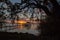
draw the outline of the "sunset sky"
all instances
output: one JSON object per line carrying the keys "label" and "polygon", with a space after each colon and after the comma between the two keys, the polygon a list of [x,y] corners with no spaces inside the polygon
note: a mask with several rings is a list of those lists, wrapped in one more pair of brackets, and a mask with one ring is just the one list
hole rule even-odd
{"label": "sunset sky", "polygon": [[[19,30],[19,29],[10,30],[10,32],[16,32],[16,31],[20,32],[20,31],[24,33],[24,32],[27,32],[31,34],[38,35],[36,33],[41,33],[38,30],[29,29],[28,31],[27,29]],[[10,0],[14,4],[14,3],[21,3],[21,0]],[[32,15],[36,16],[35,18],[38,16],[38,18],[42,17],[40,16],[41,15],[41,13],[38,14],[38,13],[35,12],[35,14]],[[27,17],[30,17],[32,13],[33,9],[31,9],[30,13],[27,12],[26,14],[27,14]],[[19,13],[17,15],[21,17],[26,17],[23,15],[25,12],[24,13]],[[8,14],[8,17],[10,12],[7,12],[7,10],[4,10],[5,14]],[[33,24],[33,28],[38,24]],[[47,15],[43,12],[44,13],[43,16]],[[24,23],[20,21],[19,23]],[[36,12],[38,9],[35,10]],[[60,2],[60,0],[57,1]],[[5,7],[7,6],[5,5]],[[22,12],[23,12],[23,9]],[[37,16],[36,15],[37,14]],[[34,26],[34,25],[36,25]],[[22,14],[22,15],[21,15]],[[39,15],[40,14],[40,15]],[[15,17],[16,18],[16,17]],[[44,18],[44,17],[43,17]],[[29,27],[29,26],[28,26]],[[9,31],[9,30],[8,31]]]}

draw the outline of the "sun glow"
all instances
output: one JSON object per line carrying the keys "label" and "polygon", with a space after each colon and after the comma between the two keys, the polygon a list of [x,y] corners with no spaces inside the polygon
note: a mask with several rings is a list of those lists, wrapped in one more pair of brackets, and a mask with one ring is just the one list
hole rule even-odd
{"label": "sun glow", "polygon": [[20,25],[21,26],[18,26],[19,29],[23,29],[25,27],[23,25],[27,23],[25,20],[19,20],[15,21],[16,23]]}
{"label": "sun glow", "polygon": [[20,24],[26,24],[26,21],[22,20],[18,20],[17,23]]}

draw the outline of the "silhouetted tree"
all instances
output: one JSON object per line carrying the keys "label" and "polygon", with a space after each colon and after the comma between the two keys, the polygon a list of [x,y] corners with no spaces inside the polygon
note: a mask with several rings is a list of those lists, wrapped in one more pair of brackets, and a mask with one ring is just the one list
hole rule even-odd
{"label": "silhouetted tree", "polygon": [[[40,23],[43,25],[41,25],[42,35],[41,33],[42,36],[46,35],[50,36],[51,34],[54,38],[53,34],[54,35],[55,32],[56,34],[58,30],[59,32],[59,27],[60,25],[59,24],[60,20],[59,22],[60,18],[59,20],[60,16],[60,6],[57,1],[58,0],[43,0],[45,1],[37,0],[21,0],[21,3],[17,3],[13,4],[8,0],[0,0],[0,2],[3,2],[7,4],[8,6],[8,8],[7,9],[3,7],[1,8],[0,9],[1,10],[6,10],[11,12],[10,15],[13,20],[14,20],[13,17],[14,16],[18,13],[20,13],[22,10],[23,9],[27,7],[29,8],[30,7],[33,5],[35,6],[31,8],[34,8],[32,9],[36,8],[43,9],[47,15],[48,16],[46,20],[46,22],[45,24],[43,20],[42,22],[44,23]],[[53,11],[49,11],[49,9],[50,8],[46,7],[50,5],[48,3],[50,2],[52,6],[53,6],[51,10]],[[2,11],[3,12],[0,11],[0,18],[2,18],[5,13]],[[22,6],[21,5],[25,4],[26,5]],[[46,40],[44,39],[42,38],[42,40]],[[30,16],[33,16],[33,12],[32,15]],[[41,4],[42,3],[44,4]],[[10,9],[10,10],[9,11],[9,9]],[[25,14],[24,13],[24,15],[25,15]],[[39,37],[40,37],[40,36],[39,35]],[[48,38],[48,40],[49,40],[49,39]]]}

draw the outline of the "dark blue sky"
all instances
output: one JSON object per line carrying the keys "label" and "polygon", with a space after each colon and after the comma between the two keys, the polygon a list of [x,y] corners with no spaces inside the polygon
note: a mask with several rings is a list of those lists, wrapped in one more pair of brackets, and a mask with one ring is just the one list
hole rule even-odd
{"label": "dark blue sky", "polygon": [[[21,3],[21,0],[10,0],[13,4],[17,2],[20,3]],[[56,0],[59,2],[60,2],[60,0]]]}
{"label": "dark blue sky", "polygon": [[17,2],[20,3],[21,3],[21,0],[10,0],[13,4]]}

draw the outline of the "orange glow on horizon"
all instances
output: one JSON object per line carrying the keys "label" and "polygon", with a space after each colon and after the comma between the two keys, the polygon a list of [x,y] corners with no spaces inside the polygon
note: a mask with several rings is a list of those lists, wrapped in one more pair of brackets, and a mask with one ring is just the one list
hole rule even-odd
{"label": "orange glow on horizon", "polygon": [[23,20],[19,20],[19,21],[16,22],[20,24],[25,24],[27,22]]}
{"label": "orange glow on horizon", "polygon": [[14,22],[17,22],[15,23],[21,24],[25,24],[27,22],[24,20],[18,20]]}
{"label": "orange glow on horizon", "polygon": [[21,26],[18,26],[19,29],[23,29],[25,27],[23,25],[27,23],[25,20],[16,20],[18,21],[14,21],[20,25]]}

